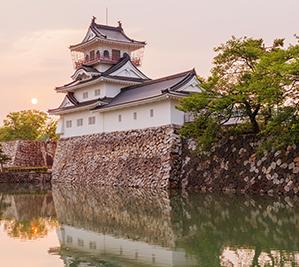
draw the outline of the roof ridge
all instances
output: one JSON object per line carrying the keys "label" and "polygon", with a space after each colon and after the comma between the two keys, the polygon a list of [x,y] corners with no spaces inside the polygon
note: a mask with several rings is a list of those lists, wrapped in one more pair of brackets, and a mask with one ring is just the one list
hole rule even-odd
{"label": "roof ridge", "polygon": [[100,29],[105,29],[110,30],[121,31],[122,29],[118,26],[113,26],[101,24],[94,23],[94,26]]}
{"label": "roof ridge", "polygon": [[182,77],[186,75],[191,74],[193,71],[194,73],[194,68],[191,70],[187,71],[171,75],[163,77],[157,79],[153,79],[143,82],[142,84],[134,85],[127,87],[122,88],[121,90],[125,90],[134,89],[143,86],[165,81],[181,77],[182,75]]}

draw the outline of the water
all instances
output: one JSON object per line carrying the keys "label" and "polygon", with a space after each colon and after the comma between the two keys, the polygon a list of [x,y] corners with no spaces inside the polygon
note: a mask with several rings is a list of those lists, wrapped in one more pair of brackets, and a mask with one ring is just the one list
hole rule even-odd
{"label": "water", "polygon": [[192,193],[180,194],[176,192],[107,188],[98,188],[55,186],[51,189],[0,185],[0,266],[13,266],[33,267],[37,266],[56,267],[89,267],[93,266],[110,267],[157,266],[161,267],[174,266],[299,266],[299,201],[291,198],[282,198],[254,197]]}

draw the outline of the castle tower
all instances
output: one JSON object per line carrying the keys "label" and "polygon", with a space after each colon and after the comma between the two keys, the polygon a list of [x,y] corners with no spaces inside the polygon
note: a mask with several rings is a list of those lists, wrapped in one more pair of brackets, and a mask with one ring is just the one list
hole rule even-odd
{"label": "castle tower", "polygon": [[116,64],[122,57],[126,56],[130,57],[135,66],[140,66],[141,64],[143,54],[143,50],[146,44],[145,42],[137,41],[130,38],[126,35],[122,27],[122,23],[118,21],[118,26],[114,27],[105,25],[97,24],[95,16],[94,18],[93,16],[89,29],[82,42],[78,44],[70,46],[75,69],[79,69],[82,65],[94,67],[99,71],[105,71],[112,65]]}
{"label": "castle tower", "polygon": [[57,133],[62,137],[71,137],[98,133],[131,130],[173,124],[183,125],[184,121],[184,113],[176,109],[176,105],[179,99],[191,93],[200,91],[194,69],[166,77],[154,80],[149,79],[138,67],[141,65],[143,53],[146,43],[142,41],[137,41],[127,36],[121,23],[116,26],[112,26],[97,24],[94,16],[82,42],[70,46],[75,71],[71,77],[73,81],[55,89],[57,93],[64,93],[64,98],[59,108],[48,110],[51,115],[61,116],[58,122]]}

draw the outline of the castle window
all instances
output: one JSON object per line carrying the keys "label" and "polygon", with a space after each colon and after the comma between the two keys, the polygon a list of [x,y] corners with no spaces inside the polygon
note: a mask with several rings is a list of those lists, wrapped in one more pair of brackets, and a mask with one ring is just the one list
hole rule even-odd
{"label": "castle window", "polygon": [[99,49],[96,53],[96,58],[99,59],[100,59],[100,53]]}
{"label": "castle window", "polygon": [[137,112],[134,112],[133,115],[133,119],[136,120],[137,120]]}
{"label": "castle window", "polygon": [[95,125],[96,119],[95,117],[89,117],[88,120],[88,124],[91,125]]}
{"label": "castle window", "polygon": [[154,117],[154,110],[152,108],[150,111],[150,117]]}
{"label": "castle window", "polygon": [[67,120],[66,123],[66,128],[71,128],[72,126],[72,121],[71,120]]}
{"label": "castle window", "polygon": [[121,54],[120,50],[117,50],[113,49],[112,52],[112,59],[115,60],[119,60],[121,56]]}
{"label": "castle window", "polygon": [[91,249],[96,250],[96,242],[90,242],[89,245],[90,250]]}
{"label": "castle window", "polygon": [[93,50],[91,51],[90,52],[90,60],[94,60],[95,58],[95,51]]}
{"label": "castle window", "polygon": [[109,58],[110,56],[109,51],[108,50],[104,50],[103,54],[104,58]]}
{"label": "castle window", "polygon": [[101,89],[96,89],[95,92],[95,96],[100,96],[101,92]]}
{"label": "castle window", "polygon": [[88,97],[88,92],[84,92],[83,95],[83,99],[87,99]]}
{"label": "castle window", "polygon": [[74,239],[70,236],[67,236],[66,242],[69,244],[72,244],[73,240]]}
{"label": "castle window", "polygon": [[118,121],[121,122],[122,120],[122,115],[120,113],[118,116]]}
{"label": "castle window", "polygon": [[79,127],[83,126],[83,119],[77,119],[77,126]]}
{"label": "castle window", "polygon": [[78,239],[78,246],[80,247],[84,247],[84,240],[80,239]]}
{"label": "castle window", "polygon": [[89,55],[86,55],[85,58],[85,62],[88,62],[89,60]]}

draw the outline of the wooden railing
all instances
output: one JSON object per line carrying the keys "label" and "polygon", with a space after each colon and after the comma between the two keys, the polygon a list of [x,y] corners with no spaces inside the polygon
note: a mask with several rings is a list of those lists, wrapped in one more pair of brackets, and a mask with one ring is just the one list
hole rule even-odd
{"label": "wooden railing", "polygon": [[[85,60],[79,60],[75,62],[75,64],[76,68],[80,68],[83,65],[91,66],[96,64],[99,63],[116,64],[120,59],[121,58],[117,58],[100,56],[93,59],[87,59],[89,60],[83,59]],[[137,57],[135,57],[131,59],[131,60],[135,66],[140,66],[141,64],[141,59]]]}

